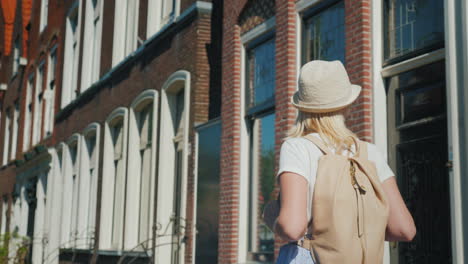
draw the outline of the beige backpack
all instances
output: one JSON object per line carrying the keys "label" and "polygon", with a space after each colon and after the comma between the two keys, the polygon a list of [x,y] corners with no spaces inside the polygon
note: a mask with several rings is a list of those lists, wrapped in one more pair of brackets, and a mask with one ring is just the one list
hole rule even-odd
{"label": "beige backpack", "polygon": [[352,158],[332,153],[319,138],[309,135],[305,137],[317,146],[325,154],[319,159],[312,203],[312,218],[309,224],[308,232],[304,239],[300,241],[299,245],[310,250],[315,263],[324,264],[375,264],[382,263],[385,234],[389,211],[388,204],[375,167],[374,163],[368,160],[366,143],[355,139],[356,153]]}

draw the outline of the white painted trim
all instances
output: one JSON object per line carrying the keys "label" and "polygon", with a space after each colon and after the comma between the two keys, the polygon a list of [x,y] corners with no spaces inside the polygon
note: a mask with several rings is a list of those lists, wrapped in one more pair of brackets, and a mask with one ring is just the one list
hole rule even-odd
{"label": "white painted trim", "polygon": [[192,245],[192,264],[195,264],[197,239],[197,209],[198,187],[198,166],[199,144],[199,133],[196,129],[194,135],[194,154],[193,158],[194,164],[193,168],[194,182],[193,206],[192,211],[193,218],[192,220],[193,224],[192,229],[193,238]]}
{"label": "white painted trim", "polygon": [[251,41],[270,31],[274,29],[276,25],[276,19],[277,18],[273,17],[263,23],[257,26],[251,30],[241,36],[241,42],[245,45]]}
{"label": "white painted trim", "polygon": [[[189,144],[190,107],[191,81],[191,74],[187,71],[181,70],[172,74],[164,84],[161,90],[161,124],[159,158],[160,159],[158,177],[158,205],[157,203],[158,217],[157,222],[163,225],[164,229],[166,218],[172,209],[172,205],[167,205],[167,202],[163,202],[168,198],[163,194],[168,193],[167,188],[174,185],[173,179],[165,179],[174,174],[174,168],[169,164],[173,164],[175,152],[173,148],[172,138],[174,134],[172,131],[173,127],[170,110],[169,97],[169,93],[173,93],[178,91],[178,89],[184,89],[184,120],[183,147],[181,190],[181,210],[180,215],[182,219],[186,219],[187,191],[188,163],[188,158],[190,154],[191,148]],[[157,246],[155,254],[158,258],[157,263],[165,263],[169,261],[170,255],[167,249]],[[179,253],[179,260],[184,261],[185,244],[182,243]],[[157,245],[164,243],[170,238],[159,237],[155,240]]]}
{"label": "white painted trim", "polygon": [[[371,28],[372,32],[371,36],[372,60],[372,88],[373,98],[372,103],[373,111],[372,116],[373,118],[372,123],[374,143],[387,160],[387,141],[388,137],[387,124],[387,97],[385,88],[384,79],[381,74],[383,60],[382,62],[383,54],[383,35],[381,30],[383,26],[382,19],[383,10],[381,0],[373,0],[371,6]],[[383,264],[390,264],[390,258],[389,243],[385,241],[384,252],[384,257]]]}
{"label": "white painted trim", "polygon": [[313,6],[321,2],[323,0],[299,0],[296,4],[296,10],[299,14],[300,13]]}
{"label": "white painted trim", "polygon": [[[157,118],[158,102],[158,92],[155,90],[145,90],[138,96],[134,100],[131,105],[129,113],[128,130],[128,150],[127,169],[128,173],[132,173],[132,181],[127,181],[127,191],[125,221],[125,233],[124,250],[129,250],[140,251],[144,249],[140,244],[152,237],[152,230],[155,187],[156,155],[156,143],[158,132]],[[143,183],[144,179],[142,173],[142,157],[140,153],[140,135],[137,117],[137,113],[141,111],[143,107],[152,103],[153,112],[152,129],[151,134],[152,138],[150,154],[150,168],[148,173],[149,177],[149,182]],[[141,220],[142,210],[147,210],[142,208],[142,187],[149,189],[147,200],[149,204],[147,204],[149,209],[148,216],[147,237],[141,237]],[[152,244],[149,241],[146,245]]]}
{"label": "white painted trim", "polygon": [[[452,253],[453,263],[464,263],[463,208],[461,189],[463,187],[461,181],[462,173],[460,163],[465,161],[466,157],[462,157],[460,152],[461,146],[460,133],[464,133],[460,129],[458,125],[462,119],[459,114],[460,108],[459,103],[460,99],[459,91],[467,87],[467,80],[466,76],[468,69],[467,65],[468,61],[467,54],[468,49],[467,30],[468,26],[466,16],[468,13],[466,2],[463,2],[465,7],[461,10],[456,10],[455,1],[444,1],[444,6],[446,61],[446,87],[448,138],[448,159],[453,161],[453,168],[449,172],[451,223]],[[463,21],[462,26],[458,24],[461,19]],[[458,32],[462,32],[463,36],[459,36]],[[460,78],[460,73],[465,78]],[[467,113],[461,113],[462,116]],[[458,49],[463,46],[462,50]]]}
{"label": "white painted trim", "polygon": [[[119,217],[119,225],[122,225],[122,229],[116,233],[113,224],[116,217],[114,215],[114,203],[115,198],[114,185],[116,185],[114,161],[114,144],[112,138],[110,127],[112,127],[114,119],[122,118],[122,149],[123,175],[120,175],[118,180],[125,182],[127,174],[126,161],[127,157],[128,109],[124,107],[119,107],[113,111],[105,121],[104,130],[104,141],[102,169],[103,173],[101,198],[100,225],[100,234],[99,249],[104,250],[122,250],[123,221],[124,217],[123,209],[125,205],[125,201],[123,199],[121,206],[122,211]],[[123,186],[119,186],[121,195],[124,195],[125,191],[124,183]]]}
{"label": "white painted trim", "polygon": [[[141,93],[133,100],[131,105],[130,108],[135,109],[144,101],[149,100],[156,100],[158,97],[158,91],[153,89],[149,89],[147,90],[146,90]],[[156,114],[155,112],[154,114]]]}
{"label": "white painted trim", "polygon": [[239,104],[240,102],[240,116],[238,117],[240,121],[240,154],[239,183],[239,188],[238,233],[238,257],[237,262],[243,263],[247,260],[248,248],[248,243],[246,243],[248,237],[248,222],[249,194],[249,139],[248,130],[244,119],[246,111],[245,106],[245,86],[246,88],[245,79],[245,63],[246,50],[245,45],[241,45],[241,88]]}
{"label": "white painted trim", "polygon": [[393,76],[398,74],[404,72],[426,65],[435,62],[439,61],[445,58],[445,48],[440,49],[435,51],[429,52],[402,62],[383,68],[381,73],[384,78]]}

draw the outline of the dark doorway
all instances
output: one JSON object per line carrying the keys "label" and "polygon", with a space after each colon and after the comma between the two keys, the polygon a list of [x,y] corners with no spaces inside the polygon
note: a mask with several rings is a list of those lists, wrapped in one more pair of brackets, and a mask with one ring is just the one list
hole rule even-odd
{"label": "dark doorway", "polygon": [[426,264],[437,263],[451,263],[451,237],[449,187],[448,169],[446,165],[448,159],[447,138],[445,84],[445,61],[440,61],[398,74],[387,79],[388,119],[389,151],[389,163],[397,176],[398,184],[404,199],[415,220],[418,233],[412,243],[399,243],[397,247],[393,245],[393,256],[398,255],[398,261],[393,260],[392,262],[401,264],[422,263]]}

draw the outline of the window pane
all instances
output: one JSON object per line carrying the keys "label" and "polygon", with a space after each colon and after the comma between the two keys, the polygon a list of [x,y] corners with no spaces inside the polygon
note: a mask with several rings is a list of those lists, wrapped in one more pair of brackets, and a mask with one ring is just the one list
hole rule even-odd
{"label": "window pane", "polygon": [[221,123],[217,123],[208,127],[200,129],[198,133],[199,137],[198,154],[198,168],[197,191],[197,214],[196,227],[197,231],[196,244],[196,263],[217,263],[218,252],[219,196],[220,158]]}
{"label": "window pane", "polygon": [[261,104],[269,100],[274,100],[275,82],[275,50],[274,39],[271,39],[255,47],[248,50],[247,55],[247,86],[248,88],[246,92],[247,109]]}
{"label": "window pane", "polygon": [[344,65],[345,61],[345,25],[344,21],[345,17],[344,12],[344,2],[340,2],[309,18],[305,23],[305,32],[306,36],[305,41],[306,41],[305,45],[306,51],[305,62],[318,59],[323,60],[340,60]]}
{"label": "window pane", "polygon": [[387,60],[399,57],[415,51],[430,47],[443,42],[444,40],[444,22],[443,15],[444,1],[438,0],[386,0],[384,13],[385,21],[385,32],[386,36],[385,45],[385,57]]}
{"label": "window pane", "polygon": [[270,114],[255,120],[251,149],[252,149],[252,157],[250,200],[250,210],[249,221],[250,225],[249,229],[250,233],[250,251],[260,253],[264,256],[260,258],[259,254],[253,254],[252,260],[260,260],[266,257],[267,261],[273,260],[274,242],[274,235],[262,221],[262,214],[264,205],[269,201],[275,198],[273,196],[275,184],[274,166],[275,126],[274,128],[275,114]]}

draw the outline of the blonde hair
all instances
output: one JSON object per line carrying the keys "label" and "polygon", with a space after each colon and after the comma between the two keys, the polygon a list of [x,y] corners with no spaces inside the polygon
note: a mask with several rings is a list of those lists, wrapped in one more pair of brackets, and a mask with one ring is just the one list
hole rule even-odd
{"label": "blonde hair", "polygon": [[300,111],[299,112],[297,117],[295,126],[289,131],[288,138],[295,137],[301,137],[314,132],[318,133],[327,146],[337,149],[337,150],[344,146],[349,150],[354,143],[352,137],[357,138],[357,136],[350,130],[346,127],[345,120],[345,109],[333,112],[321,113],[312,113]]}

